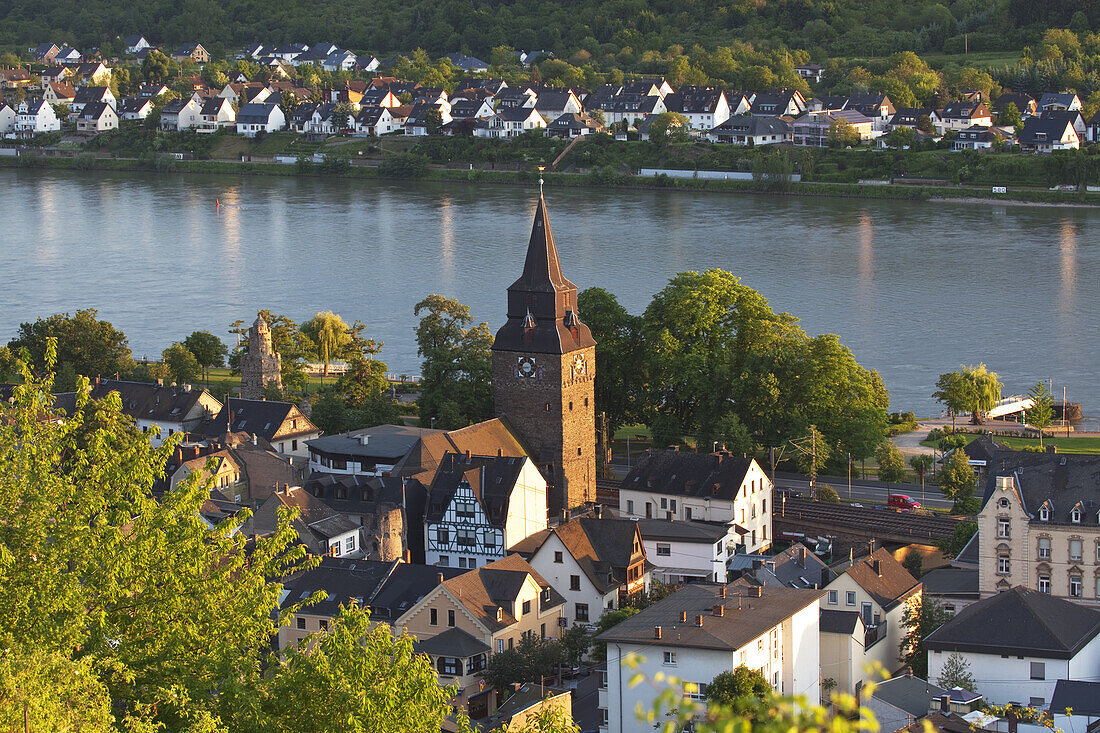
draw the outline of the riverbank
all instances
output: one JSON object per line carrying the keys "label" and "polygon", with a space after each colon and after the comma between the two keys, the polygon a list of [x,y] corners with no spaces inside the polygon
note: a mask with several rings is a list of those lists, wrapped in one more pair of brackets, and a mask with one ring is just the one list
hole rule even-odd
{"label": "riverbank", "polygon": [[[757,181],[674,178],[664,176],[646,177],[601,169],[590,173],[544,173],[545,186],[554,187],[580,187],[649,190],[677,190],[723,193],[761,193],[777,195],[964,203],[990,205],[1006,204],[1046,206],[1100,207],[1100,193],[1033,190],[1013,190],[992,196],[979,196],[980,190],[972,187],[801,182],[763,184]],[[0,157],[0,166],[91,171],[97,170],[175,173],[280,176],[318,176],[343,178],[451,182],[470,182],[530,186],[536,185],[539,173],[534,170],[509,171],[425,166],[403,175],[390,172],[380,166],[360,165],[326,168],[325,164],[302,163],[246,162],[231,160],[178,160],[163,156],[153,159],[96,157],[82,154],[72,157],[37,156]]]}

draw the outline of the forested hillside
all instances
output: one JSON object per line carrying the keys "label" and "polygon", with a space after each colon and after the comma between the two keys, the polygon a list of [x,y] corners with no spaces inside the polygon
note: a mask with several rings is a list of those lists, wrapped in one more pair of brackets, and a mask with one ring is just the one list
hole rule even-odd
{"label": "forested hillside", "polygon": [[813,56],[882,56],[896,51],[941,52],[1016,50],[1036,41],[1046,27],[1068,27],[1080,33],[1100,27],[1100,3],[1093,0],[767,0],[486,0],[315,0],[149,0],[141,3],[116,0],[58,0],[49,4],[31,0],[0,0],[0,45],[28,44],[45,40],[108,48],[119,34],[142,33],[155,43],[169,44],[196,39],[209,46],[229,48],[246,42],[323,41],[377,54],[422,47],[434,55],[459,50],[486,57],[493,47],[505,45],[520,49],[547,49],[566,59],[580,52],[603,58],[611,50],[630,59],[677,44],[687,47],[697,43],[709,48],[738,41],[809,50]]}

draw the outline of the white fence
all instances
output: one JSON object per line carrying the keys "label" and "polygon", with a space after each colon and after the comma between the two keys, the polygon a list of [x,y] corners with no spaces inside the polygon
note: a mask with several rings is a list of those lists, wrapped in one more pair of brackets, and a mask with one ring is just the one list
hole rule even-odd
{"label": "white fence", "polygon": [[[752,172],[728,171],[720,171],[667,169],[641,168],[638,176],[647,177],[653,177],[660,174],[673,178],[678,178],[714,180],[738,180],[749,181],[753,180]],[[801,180],[800,174],[791,174],[791,182],[797,182]]]}

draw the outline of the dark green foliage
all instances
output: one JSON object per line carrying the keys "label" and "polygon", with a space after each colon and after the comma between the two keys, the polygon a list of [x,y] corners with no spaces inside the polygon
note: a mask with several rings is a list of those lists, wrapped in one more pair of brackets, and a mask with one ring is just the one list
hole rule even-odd
{"label": "dark green foliage", "polygon": [[209,367],[219,367],[224,365],[228,350],[224,342],[218,337],[207,331],[195,331],[183,341],[183,345],[189,350],[203,370],[203,376],[205,380]]}
{"label": "dark green foliage", "polygon": [[379,173],[384,176],[394,178],[410,179],[421,178],[428,172],[427,158],[417,153],[401,153],[386,156],[379,167]]}
{"label": "dark green foliage", "polygon": [[773,697],[773,689],[760,672],[741,665],[734,670],[719,673],[707,687],[705,695],[708,702],[718,705],[732,713],[735,717],[745,718],[752,723],[757,723],[764,716],[768,715],[768,705],[761,706],[761,702],[766,703]]}
{"label": "dark green foliage", "polygon": [[[627,606],[618,609],[605,611],[597,621],[594,636],[598,636],[619,623],[639,613],[639,609],[631,606]],[[606,661],[607,657],[607,650],[606,643],[595,641],[592,646],[593,653],[592,657],[598,661]]]}
{"label": "dark green foliage", "polygon": [[514,683],[541,682],[543,678],[553,675],[567,659],[566,649],[561,641],[553,639],[543,639],[528,632],[522,636],[518,644],[513,648],[494,654],[490,657],[482,676],[486,684],[503,691]]}
{"label": "dark green foliage", "polygon": [[907,602],[902,618],[902,627],[908,630],[899,647],[900,656],[912,669],[914,675],[922,679],[926,679],[928,670],[927,655],[924,645],[924,639],[935,630],[951,619],[953,615],[938,600],[928,597],[916,596]]}
{"label": "dark green foliage", "polygon": [[414,314],[421,318],[416,330],[418,351],[423,360],[420,405],[421,425],[429,426],[433,417],[437,418],[437,427],[453,429],[489,418],[492,405],[490,347],[493,340],[486,323],[472,325],[468,307],[456,301],[437,295],[430,295],[415,306]]}
{"label": "dark green foliage", "polygon": [[125,377],[133,366],[131,351],[124,334],[107,321],[99,320],[95,309],[79,310],[73,315],[66,313],[39,319],[32,323],[21,323],[16,337],[9,342],[8,347],[17,356],[25,349],[29,356],[29,363],[40,364],[45,363],[47,339],[52,337],[57,339],[57,361],[60,371],[66,371],[66,366],[82,376]]}

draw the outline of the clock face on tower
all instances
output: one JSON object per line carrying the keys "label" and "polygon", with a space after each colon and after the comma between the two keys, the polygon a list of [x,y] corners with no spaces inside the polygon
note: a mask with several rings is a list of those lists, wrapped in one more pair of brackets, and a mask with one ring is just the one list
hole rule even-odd
{"label": "clock face on tower", "polygon": [[514,369],[514,376],[517,378],[541,378],[541,370],[537,365],[534,356],[521,356],[517,358],[517,363]]}
{"label": "clock face on tower", "polygon": [[587,375],[588,369],[586,360],[583,354],[577,354],[573,359],[571,366],[571,371],[574,378]]}

